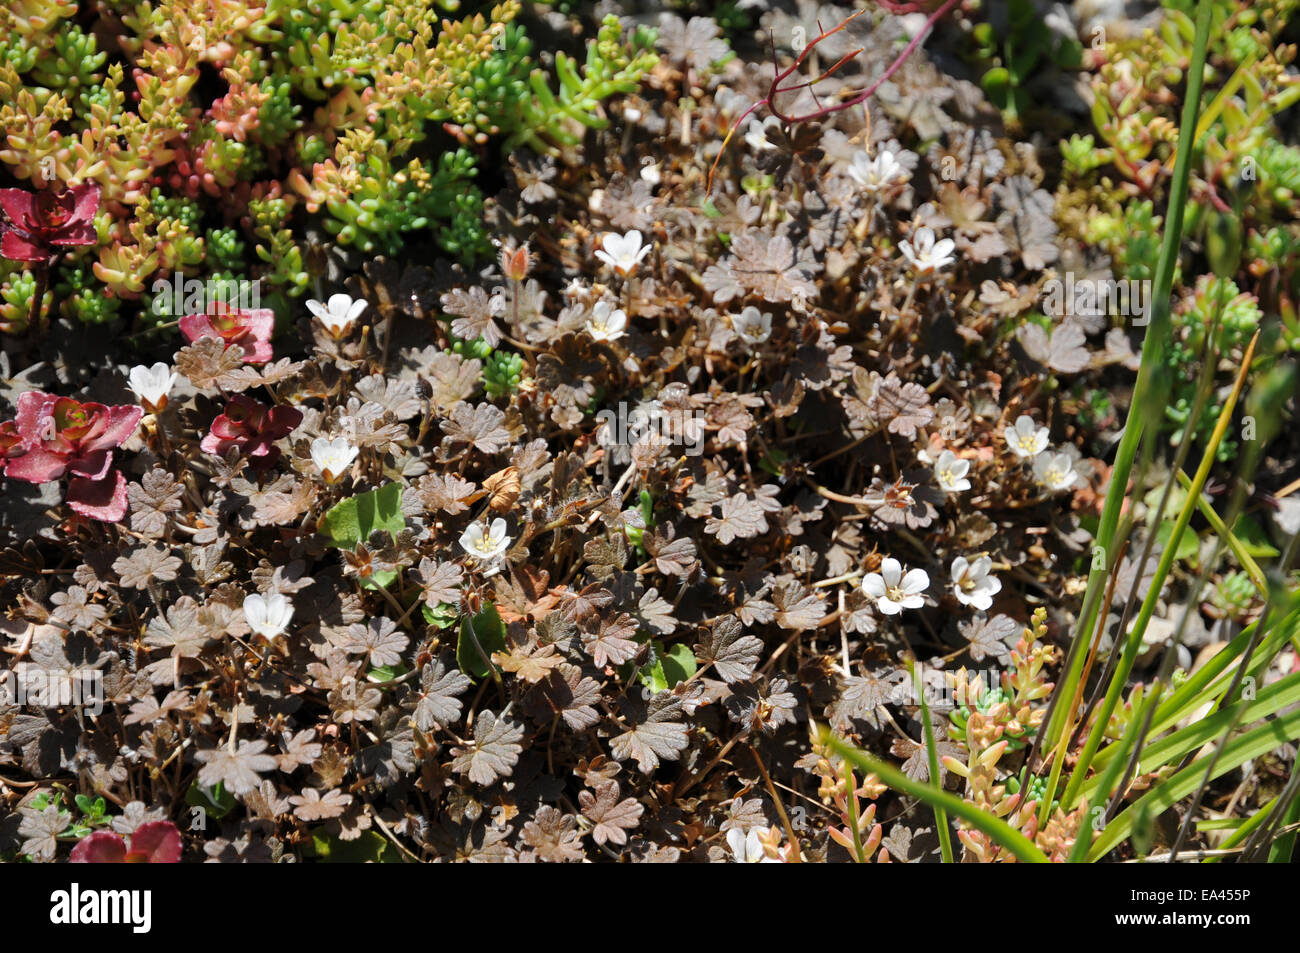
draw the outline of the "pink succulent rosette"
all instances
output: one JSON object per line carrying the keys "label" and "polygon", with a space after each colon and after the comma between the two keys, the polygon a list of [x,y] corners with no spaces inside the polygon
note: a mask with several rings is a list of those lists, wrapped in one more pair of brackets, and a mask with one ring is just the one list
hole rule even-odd
{"label": "pink succulent rosette", "polygon": [[268,407],[242,394],[230,397],[222,414],[214,419],[210,431],[202,440],[200,446],[205,452],[223,456],[233,447],[260,466],[268,466],[278,459],[280,452],[273,442],[286,436],[301,423],[303,416],[300,410],[285,406]]}
{"label": "pink succulent rosette", "polygon": [[11,260],[34,262],[47,261],[62,246],[80,246],[97,244],[97,237],[93,224],[93,218],[100,205],[100,187],[92,182],[59,191],[43,190],[35,192],[14,188],[0,189],[0,204],[5,220],[0,230],[0,255]]}
{"label": "pink succulent rosette", "polygon": [[129,843],[120,835],[107,831],[96,831],[86,836],[73,848],[70,859],[72,863],[178,863],[182,853],[182,838],[175,824],[169,821],[155,821],[141,825],[130,837]]}
{"label": "pink succulent rosette", "polygon": [[252,309],[248,310],[228,310],[184,315],[179,322],[180,330],[190,344],[202,338],[216,338],[222,340],[226,346],[239,345],[243,351],[245,362],[252,364],[264,364],[272,359],[271,335],[274,327],[274,312],[270,309]]}
{"label": "pink succulent rosette", "polygon": [[[126,480],[120,472],[112,469],[113,451],[133,434],[144,412],[135,405],[108,406],[35,391],[20,395],[12,432],[0,427],[0,452],[8,456],[4,470],[8,478],[39,484],[71,476],[66,500],[75,512],[87,517],[113,523],[121,519],[127,510]],[[5,447],[15,433],[19,443]]]}

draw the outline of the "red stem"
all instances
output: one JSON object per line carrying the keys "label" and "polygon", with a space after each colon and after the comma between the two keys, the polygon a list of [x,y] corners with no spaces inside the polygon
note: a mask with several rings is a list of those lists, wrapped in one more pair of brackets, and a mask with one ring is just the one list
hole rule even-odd
{"label": "red stem", "polygon": [[[803,116],[792,117],[781,113],[775,105],[775,97],[779,94],[793,91],[802,87],[779,88],[779,83],[792,72],[815,45],[841,29],[862,11],[850,17],[834,29],[820,35],[807,46],[793,65],[774,79],[766,101],[773,115],[783,122],[790,124],[814,121],[832,113],[853,107],[865,101],[893,76],[926,37],[933,26],[939,19],[960,2],[960,0],[947,0],[928,17],[924,26],[877,80],[864,90],[844,101]],[[838,68],[845,60],[841,60],[831,70]]]}
{"label": "red stem", "polygon": [[[706,196],[711,194],[715,172],[727,145],[742,122],[761,106],[767,106],[772,115],[788,125],[817,120],[827,115],[861,104],[877,91],[880,86],[891,78],[926,37],[935,23],[961,0],[946,0],[943,4],[930,14],[924,26],[877,80],[864,90],[848,99],[803,116],[794,117],[783,114],[775,105],[775,96],[809,87],[831,75],[842,66],[862,52],[861,48],[844,56],[817,78],[784,88],[779,85],[797,71],[816,45],[843,29],[853,20],[865,13],[865,9],[855,12],[829,31],[823,30],[800,51],[792,65],[781,71],[774,66],[775,73],[767,97],[754,103],[733,122],[710,169],[707,181]],[[901,4],[880,0],[883,7],[895,14],[919,12],[919,4]],[[772,53],[775,61],[775,44]]]}

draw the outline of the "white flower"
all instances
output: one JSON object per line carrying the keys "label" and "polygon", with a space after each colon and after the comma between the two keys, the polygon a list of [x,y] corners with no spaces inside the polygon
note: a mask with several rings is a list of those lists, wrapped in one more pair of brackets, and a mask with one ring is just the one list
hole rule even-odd
{"label": "white flower", "polygon": [[769,116],[761,121],[756,118],[750,120],[747,125],[744,140],[752,151],[767,151],[777,147],[767,138],[766,134],[768,126],[779,126],[780,121],[775,116]]}
{"label": "white flower", "polygon": [[572,298],[584,299],[590,296],[591,292],[590,288],[582,282],[579,278],[575,277],[569,281],[562,290],[562,293],[565,297]]}
{"label": "white flower", "polygon": [[246,620],[253,631],[269,640],[285,631],[294,613],[294,609],[289,598],[278,592],[274,592],[267,596],[256,594],[247,596],[244,601],[243,608]]}
{"label": "white flower", "polygon": [[746,343],[752,345],[761,344],[770,338],[772,327],[772,315],[768,313],[761,313],[757,307],[751,305],[746,307],[740,314],[731,316],[732,327],[736,334]]}
{"label": "white flower", "polygon": [[627,321],[626,313],[621,309],[614,309],[608,301],[601,300],[597,302],[593,307],[586,326],[587,331],[594,340],[603,341],[613,341],[623,336]]}
{"label": "white flower", "polygon": [[331,296],[325,304],[313,299],[307,301],[306,305],[311,312],[324,326],[333,338],[339,339],[345,335],[352,325],[368,305],[365,300],[355,299],[345,293],[338,293]]}
{"label": "white flower", "polygon": [[942,489],[950,493],[954,493],[969,490],[972,486],[966,477],[970,468],[969,460],[959,458],[950,450],[943,450],[934,466],[934,472],[936,480]]}
{"label": "white flower", "polygon": [[1046,452],[1039,455],[1034,461],[1033,470],[1035,477],[1041,485],[1051,492],[1057,492],[1070,489],[1076,484],[1079,474],[1074,470],[1072,459],[1066,453],[1056,453]]}
{"label": "white flower", "polygon": [[990,574],[992,560],[986,556],[979,557],[973,563],[960,556],[954,559],[951,568],[951,577],[956,597],[961,604],[971,606],[981,611],[989,609],[992,603],[992,597],[1001,590],[1001,581]]}
{"label": "white flower", "polygon": [[881,149],[874,159],[869,158],[865,150],[856,153],[848,168],[848,174],[868,192],[876,194],[896,182],[905,181],[910,176],[898,161],[894,153],[888,149]]}
{"label": "white flower", "polygon": [[1031,459],[1044,451],[1048,446],[1049,432],[1047,427],[1037,427],[1029,415],[1020,415],[1013,426],[1004,427],[1003,436],[1010,450],[1021,458]]}
{"label": "white flower", "polygon": [[775,859],[766,856],[760,838],[768,833],[768,829],[764,827],[750,828],[747,834],[738,828],[734,827],[727,831],[726,841],[732,853],[734,861],[738,863],[778,863]]}
{"label": "white flower", "polygon": [[347,438],[341,437],[330,440],[319,436],[311,443],[311,458],[328,483],[333,483],[341,477],[359,453],[359,449],[348,442]]}
{"label": "white flower", "polygon": [[912,569],[905,574],[899,561],[891,557],[885,557],[881,563],[880,572],[867,574],[861,584],[862,591],[874,600],[882,613],[888,615],[898,614],[905,608],[920,608],[925,604],[921,595],[929,586],[930,581],[927,573],[919,569]]}
{"label": "white flower", "polygon": [[178,376],[167,364],[160,362],[150,367],[139,365],[132,368],[129,373],[129,387],[136,395],[145,409],[156,414],[166,407],[168,395]]}
{"label": "white flower", "polygon": [[643,240],[640,231],[634,229],[621,236],[616,233],[606,233],[602,239],[602,248],[595,251],[595,255],[622,275],[628,275],[635,271],[638,264],[651,251],[651,246],[642,244]]}
{"label": "white flower", "polygon": [[508,547],[512,539],[506,535],[506,521],[497,517],[488,528],[477,522],[470,525],[460,537],[460,543],[467,553],[485,562],[495,561]]}
{"label": "white flower", "polygon": [[956,245],[953,240],[946,238],[936,241],[934,230],[928,226],[922,226],[916,232],[911,240],[901,240],[899,247],[914,269],[920,275],[931,274],[954,261],[953,251]]}

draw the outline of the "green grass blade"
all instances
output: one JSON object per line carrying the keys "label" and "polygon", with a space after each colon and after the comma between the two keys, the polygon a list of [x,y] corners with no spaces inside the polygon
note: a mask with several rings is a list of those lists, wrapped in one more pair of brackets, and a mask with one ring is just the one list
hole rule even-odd
{"label": "green grass blade", "polygon": [[[909,663],[914,684],[920,701],[923,729],[923,739],[925,744],[931,782],[938,785],[942,776],[939,769],[939,761],[932,723],[925,691],[920,675],[913,663]],[[954,858],[951,836],[946,813],[937,806],[934,810],[943,863],[954,863]]]}
{"label": "green grass blade", "polygon": [[[1144,810],[1155,817],[1195,790],[1202,783],[1205,765],[1199,758],[1165,781],[1152,787],[1145,795],[1114,818],[1105,828],[1088,853],[1088,860],[1097,860],[1120,844],[1131,832],[1135,818]],[[1280,746],[1300,739],[1300,709],[1260,725],[1228,742],[1214,769],[1214,778],[1219,777],[1251,759],[1259,757]]]}
{"label": "green grass blade", "polygon": [[[1091,569],[1071,652],[1070,666],[1058,686],[1062,698],[1071,698],[1078,682],[1107,576],[1114,568],[1115,540],[1132,468],[1146,423],[1145,416],[1161,413],[1164,405],[1157,376],[1165,374],[1167,339],[1170,321],[1172,285],[1182,234],[1189,179],[1191,155],[1195,142],[1212,10],[1211,0],[1198,0],[1192,57],[1188,69],[1188,86],[1183,109],[1168,206],[1152,294],[1152,314],[1143,343],[1138,376],[1105,499],[1096,540],[1103,553],[1104,568]],[[1045,729],[1044,744],[1049,751],[1056,744],[1064,727],[1067,706],[1057,704]]]}
{"label": "green grass blade", "polygon": [[[1254,700],[1242,702],[1203,718],[1146,746],[1142,752],[1139,773],[1149,773],[1178,760],[1201,747],[1238,720],[1245,725],[1268,717],[1289,706],[1300,702],[1300,673],[1293,673],[1263,689]],[[1102,779],[1095,775],[1080,788],[1083,793],[1094,791]],[[1106,751],[1112,753],[1113,746]]]}
{"label": "green grass blade", "polygon": [[1232,413],[1241,395],[1258,335],[1258,331],[1248,348],[1231,393],[1225,401],[1214,430],[1208,441],[1187,498],[1182,506],[1125,647],[1119,664],[1114,672],[1094,724],[1072,773],[1062,800],[1065,805],[1073,805],[1099,745],[1138,655],[1146,628],[1154,612],[1166,579],[1177,556],[1178,545],[1196,507],[1196,500],[1204,488],[1215,459],[1216,452],[1231,421]]}

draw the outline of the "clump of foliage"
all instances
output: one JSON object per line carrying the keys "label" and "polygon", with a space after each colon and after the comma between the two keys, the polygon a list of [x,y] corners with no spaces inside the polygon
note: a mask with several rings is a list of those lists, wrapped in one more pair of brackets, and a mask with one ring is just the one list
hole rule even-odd
{"label": "clump of foliage", "polygon": [[[20,407],[136,408],[106,461],[125,481],[125,512],[85,514],[46,482],[7,481],[0,502],[0,599],[14,695],[0,705],[0,857],[48,861],[82,854],[171,856],[171,823],[187,860],[877,862],[1130,859],[1216,842],[1234,856],[1289,858],[1299,785],[1292,742],[1300,738],[1293,419],[1286,353],[1262,334],[1283,320],[1237,269],[1215,269],[1204,246],[1182,241],[1191,144],[1141,198],[1095,178],[1056,190],[1050,165],[1008,133],[1006,108],[952,82],[926,54],[927,34],[903,35],[895,3],[819,25],[812,4],[754,14],[766,41],[733,47],[713,19],[664,15],[656,33],[596,25],[585,65],[556,53],[558,91],[529,66],[515,7],[435,29],[428,11],[398,23],[363,2],[354,14],[314,5],[230,32],[230,63],[256,44],[288,43],[288,101],[312,98],[323,112],[282,139],[284,150],[323,148],[280,189],[248,194],[248,220],[205,224],[222,275],[260,246],[272,270],[298,236],[289,205],[313,203],[333,240],[371,251],[321,276],[315,298],[274,317],[261,307],[180,308],[181,342],[154,335],[92,355],[86,377],[72,367],[80,304],[49,319],[52,359],[5,374],[4,401]],[[1146,246],[1156,292],[1146,331],[1102,316],[1049,313],[1049,283],[1077,253],[1078,196],[1107,192],[1116,262],[1126,239]],[[105,239],[142,208],[190,229],[206,200],[201,183],[131,204],[107,193],[94,227]],[[29,472],[75,437],[51,413],[0,431],[5,468]],[[519,145],[501,160],[502,187],[461,216],[419,196],[453,204],[481,144]],[[934,41],[967,46],[968,13],[954,0],[929,11]],[[1175,445],[1164,430],[1165,394],[1180,385],[1192,396]],[[1240,412],[1256,422],[1228,471],[1219,452]],[[88,675],[106,703],[93,720],[68,693]],[[447,123],[461,143],[434,162],[421,149]],[[411,253],[408,226],[440,235],[439,257]],[[1156,842],[1150,819],[1161,816],[1183,831]]]}
{"label": "clump of foliage", "polygon": [[[478,178],[482,144],[553,149],[578,142],[577,131],[602,125],[601,102],[632,89],[655,61],[648,32],[625,36],[613,17],[601,25],[582,62],[557,54],[558,93],[531,55],[532,44],[516,22],[519,2],[511,0],[459,21],[447,20],[432,0],[279,3],[229,2],[195,11],[184,4],[48,1],[8,7],[0,14],[0,127],[0,170],[32,191],[95,183],[103,194],[92,246],[73,255],[55,290],[62,313],[89,323],[174,320],[180,316],[154,304],[153,285],[176,275],[263,281],[270,305],[282,313],[312,285],[309,230],[321,226],[342,247],[392,254],[429,229],[444,252],[470,262],[490,251]],[[30,320],[29,269],[7,265],[0,273],[0,330],[21,334]]]}

